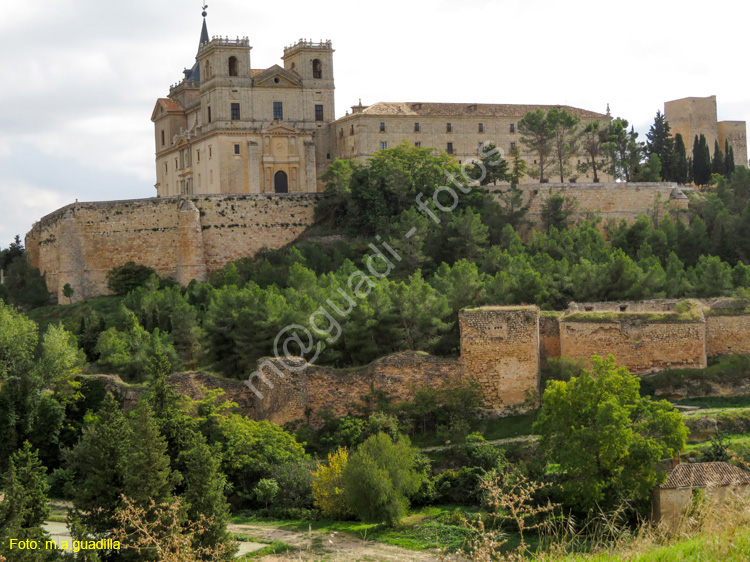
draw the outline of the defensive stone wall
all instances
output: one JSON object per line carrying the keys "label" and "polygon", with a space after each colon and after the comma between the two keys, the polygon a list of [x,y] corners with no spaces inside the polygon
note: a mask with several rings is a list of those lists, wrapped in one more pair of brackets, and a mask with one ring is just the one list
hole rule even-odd
{"label": "defensive stone wall", "polygon": [[609,311],[603,309],[605,305],[584,305],[584,311],[576,310],[579,306],[572,306],[560,320],[561,355],[590,364],[591,355],[613,354],[619,365],[626,366],[631,372],[640,373],[657,369],[676,368],[703,368],[707,366],[706,343],[706,322],[701,304],[697,301],[684,301],[672,304],[642,303],[612,304]]}
{"label": "defensive stone wall", "polygon": [[530,391],[539,391],[540,344],[539,309],[535,306],[517,306],[513,307],[488,307],[459,311],[461,356],[466,374],[476,380],[482,386],[486,408],[504,413],[525,403],[531,396]]}
{"label": "defensive stone wall", "polygon": [[609,220],[619,221],[623,219],[630,223],[635,221],[641,213],[650,213],[658,207],[661,216],[670,211],[687,223],[688,198],[676,183],[555,183],[523,185],[525,202],[530,203],[527,218],[539,226],[542,224],[541,213],[546,200],[551,196],[558,195],[575,199],[574,213],[571,218],[575,221],[580,220],[591,214],[599,214],[605,223]]}
{"label": "defensive stone wall", "polygon": [[45,274],[48,288],[62,302],[62,287],[69,282],[74,290],[73,301],[107,294],[106,275],[109,270],[130,261],[152,267],[162,276],[171,276],[184,285],[193,279],[204,281],[208,272],[240,258],[255,255],[262,247],[279,248],[292,241],[313,222],[313,213],[317,195],[311,194],[267,195],[249,194],[172,197],[110,202],[74,203],[42,218],[26,236],[26,245],[32,264]]}

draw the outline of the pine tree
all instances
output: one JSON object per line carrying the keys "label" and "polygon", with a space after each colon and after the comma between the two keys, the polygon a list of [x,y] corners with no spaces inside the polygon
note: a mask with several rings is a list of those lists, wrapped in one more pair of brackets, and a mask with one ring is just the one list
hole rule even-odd
{"label": "pine tree", "polygon": [[648,156],[656,154],[662,164],[662,168],[660,174],[661,179],[665,181],[676,181],[671,166],[675,149],[675,140],[670,134],[670,127],[663,114],[658,110],[654,122],[646,136],[647,137],[646,150]]}
{"label": "pine tree", "polygon": [[675,137],[675,143],[672,158],[672,162],[670,167],[671,173],[671,180],[683,184],[688,183],[688,164],[685,145],[681,134],[677,134]]}
{"label": "pine tree", "polygon": [[715,140],[714,155],[712,161],[711,170],[712,174],[725,175],[725,165],[724,156],[722,153],[718,140]]}
{"label": "pine tree", "polygon": [[39,459],[37,451],[33,450],[31,444],[26,440],[23,447],[10,456],[8,469],[5,479],[5,500],[0,506],[0,558],[12,562],[39,562],[54,559],[55,551],[42,548],[34,550],[10,549],[10,539],[24,540],[29,539],[45,544],[49,537],[42,526],[49,513],[47,502],[47,494],[49,486],[46,480],[46,470]]}

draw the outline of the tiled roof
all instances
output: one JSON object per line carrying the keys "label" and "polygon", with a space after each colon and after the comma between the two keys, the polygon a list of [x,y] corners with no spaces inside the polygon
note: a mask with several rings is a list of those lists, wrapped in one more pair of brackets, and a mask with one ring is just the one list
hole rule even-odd
{"label": "tiled roof", "polygon": [[573,114],[586,118],[606,118],[605,114],[563,105],[535,105],[501,104],[436,103],[414,102],[379,102],[366,108],[362,113],[371,115],[456,116],[522,117],[527,113],[540,109],[547,111],[554,107],[564,109]]}
{"label": "tiled roof", "polygon": [[251,69],[251,77],[255,77],[264,72],[265,72],[266,69]]}
{"label": "tiled roof", "polygon": [[169,98],[159,98],[158,101],[167,111],[184,111],[184,108],[177,102]]}
{"label": "tiled roof", "polygon": [[726,486],[734,484],[750,485],[750,472],[741,469],[723,462],[716,462],[712,463],[687,463],[677,465],[670,473],[666,482],[658,487],[663,489],[691,487]]}

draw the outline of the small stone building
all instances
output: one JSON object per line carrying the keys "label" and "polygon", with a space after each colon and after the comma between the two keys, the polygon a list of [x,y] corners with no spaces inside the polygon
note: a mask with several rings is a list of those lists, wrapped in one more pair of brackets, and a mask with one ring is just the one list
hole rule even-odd
{"label": "small stone building", "polygon": [[716,501],[726,501],[732,493],[750,493],[750,472],[741,469],[724,462],[694,463],[679,464],[672,469],[665,483],[655,488],[652,498],[652,518],[672,529],[676,529],[690,506],[695,495],[701,490],[709,498]]}

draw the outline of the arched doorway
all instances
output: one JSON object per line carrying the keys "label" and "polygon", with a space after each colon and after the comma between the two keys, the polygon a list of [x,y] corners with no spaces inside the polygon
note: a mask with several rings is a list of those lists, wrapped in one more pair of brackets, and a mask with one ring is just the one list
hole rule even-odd
{"label": "arched doorway", "polygon": [[276,193],[288,193],[288,178],[287,174],[283,171],[278,171],[274,177],[274,184]]}

